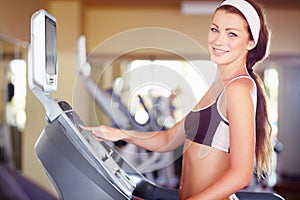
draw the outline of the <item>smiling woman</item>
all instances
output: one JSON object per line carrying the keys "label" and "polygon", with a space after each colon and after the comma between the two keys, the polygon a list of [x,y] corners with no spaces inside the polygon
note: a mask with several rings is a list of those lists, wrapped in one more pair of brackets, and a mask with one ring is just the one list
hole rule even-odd
{"label": "smiling woman", "polygon": [[270,128],[266,110],[266,101],[259,79],[252,70],[255,63],[263,59],[266,55],[269,39],[269,34],[261,7],[252,1],[226,0],[216,9],[208,35],[208,46],[211,59],[217,66],[217,71],[213,82],[208,90],[190,112],[181,120],[167,130],[151,132],[142,132],[116,129],[102,125],[98,127],[81,127],[87,130],[92,131],[96,139],[113,141],[124,140],[149,150],[160,152],[171,151],[184,144],[182,167],[182,174],[180,184],[180,199],[236,199],[235,193],[249,184],[251,180],[255,161],[258,177],[262,178],[270,172],[271,151]]}

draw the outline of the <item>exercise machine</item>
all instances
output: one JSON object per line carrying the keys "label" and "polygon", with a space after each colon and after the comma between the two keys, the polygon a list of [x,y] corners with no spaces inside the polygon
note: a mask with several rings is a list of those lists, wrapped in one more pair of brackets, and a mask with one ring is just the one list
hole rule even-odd
{"label": "exercise machine", "polygon": [[29,87],[45,108],[48,125],[42,131],[35,145],[35,151],[39,160],[61,199],[131,199],[135,197],[147,199],[178,199],[178,191],[162,188],[149,181],[133,167],[114,149],[113,145],[107,142],[99,142],[93,139],[91,132],[81,130],[79,125],[85,125],[79,116],[65,100],[51,98],[51,93],[56,91],[58,82],[58,78],[56,46],[56,18],[44,10],[40,10],[32,15],[31,22],[31,42],[29,47],[28,60],[28,79]]}

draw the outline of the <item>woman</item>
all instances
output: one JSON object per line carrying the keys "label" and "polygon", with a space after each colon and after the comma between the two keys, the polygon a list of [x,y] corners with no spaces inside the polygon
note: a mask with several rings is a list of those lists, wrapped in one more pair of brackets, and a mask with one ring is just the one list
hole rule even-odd
{"label": "woman", "polygon": [[266,55],[269,39],[269,35],[262,10],[256,3],[242,0],[226,0],[216,9],[208,35],[208,46],[211,59],[218,67],[218,74],[214,82],[208,91],[191,112],[183,119],[168,130],[164,131],[142,133],[133,131],[115,129],[106,126],[92,127],[81,127],[93,132],[96,139],[113,141],[124,140],[152,151],[162,152],[171,151],[184,143],[182,174],[180,185],[180,199],[217,199],[215,200],[234,198],[234,193],[247,186],[251,180],[254,166],[256,163],[256,173],[260,179],[270,171],[271,153],[272,149],[270,139],[270,125],[267,118],[266,103],[264,92],[259,79],[252,70],[255,63],[263,59]]}

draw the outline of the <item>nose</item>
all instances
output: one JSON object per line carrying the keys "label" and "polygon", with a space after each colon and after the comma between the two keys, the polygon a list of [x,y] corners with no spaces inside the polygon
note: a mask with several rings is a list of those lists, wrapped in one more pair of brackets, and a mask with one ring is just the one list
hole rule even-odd
{"label": "nose", "polygon": [[215,44],[219,46],[224,45],[226,43],[226,39],[225,34],[220,34],[222,33],[218,34],[216,38],[215,39]]}

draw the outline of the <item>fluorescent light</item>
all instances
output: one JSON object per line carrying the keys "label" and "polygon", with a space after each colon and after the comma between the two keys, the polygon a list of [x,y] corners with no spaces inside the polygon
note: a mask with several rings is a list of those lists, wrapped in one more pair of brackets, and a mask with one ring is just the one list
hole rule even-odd
{"label": "fluorescent light", "polygon": [[184,15],[212,15],[217,7],[219,6],[221,2],[219,1],[183,1],[181,4],[181,13]]}

